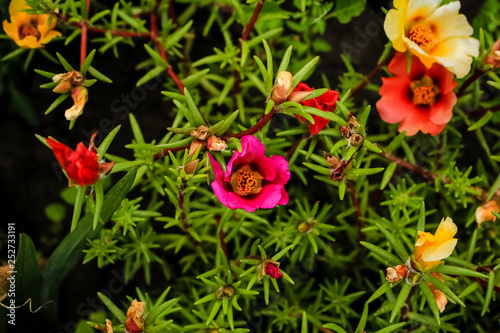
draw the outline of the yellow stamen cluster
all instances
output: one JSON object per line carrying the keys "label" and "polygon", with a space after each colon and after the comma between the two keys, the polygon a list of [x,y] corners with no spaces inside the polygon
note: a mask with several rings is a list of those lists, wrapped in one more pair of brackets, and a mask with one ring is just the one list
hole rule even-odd
{"label": "yellow stamen cluster", "polygon": [[419,46],[422,48],[427,48],[431,46],[434,40],[432,30],[425,25],[423,24],[415,24],[410,30],[408,34],[408,38],[414,42]]}

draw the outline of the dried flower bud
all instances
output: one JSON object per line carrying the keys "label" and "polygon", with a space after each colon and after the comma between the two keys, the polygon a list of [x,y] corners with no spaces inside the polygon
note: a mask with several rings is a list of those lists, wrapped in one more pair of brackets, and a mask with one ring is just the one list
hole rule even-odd
{"label": "dried flower bud", "polygon": [[217,298],[220,299],[230,299],[234,295],[235,291],[234,287],[230,285],[226,285],[224,286],[219,288],[217,292]]}
{"label": "dried flower bud", "polygon": [[490,53],[487,57],[485,61],[485,65],[486,64],[492,65],[495,69],[500,67],[500,39],[494,43],[494,44]]}
{"label": "dried flower bud", "polygon": [[222,151],[226,149],[227,147],[225,141],[220,138],[213,135],[209,137],[207,141],[207,146],[208,150],[213,151]]}
{"label": "dried flower bud", "polygon": [[361,146],[364,140],[363,136],[362,136],[359,134],[354,134],[350,136],[349,140],[349,144],[352,146],[357,147]]}
{"label": "dried flower bud", "polygon": [[140,302],[134,299],[131,304],[127,312],[127,318],[125,324],[125,328],[128,333],[140,333],[144,332],[145,328],[145,323],[143,317],[142,317],[144,312],[145,302]]}
{"label": "dried flower bud", "polygon": [[355,130],[359,127],[359,123],[357,121],[355,115],[354,117],[354,112],[350,112],[348,116],[348,126],[351,130]]}
{"label": "dried flower bud", "polygon": [[71,93],[72,99],[73,97],[74,104],[71,108],[66,110],[65,115],[66,119],[70,121],[78,118],[82,113],[85,105],[88,99],[88,92],[86,87],[82,86],[77,86],[72,89]]}
{"label": "dried flower bud", "polygon": [[475,213],[476,219],[478,226],[480,226],[483,222],[491,220],[492,221],[496,221],[496,217],[491,213],[494,212],[500,212],[500,208],[498,204],[495,200],[491,200],[491,201],[485,203],[481,206],[477,208]]}
{"label": "dried flower bud", "polygon": [[389,267],[385,270],[387,271],[386,278],[386,280],[390,282],[397,282],[404,278],[405,278],[408,273],[408,268],[404,265],[398,265],[393,267]]}
{"label": "dried flower bud", "polygon": [[331,168],[335,169],[340,166],[341,163],[339,159],[331,154],[326,152],[323,152],[324,155],[326,159],[328,164]]}
{"label": "dried flower bud", "polygon": [[286,71],[281,71],[277,76],[276,83],[271,93],[271,98],[275,103],[277,105],[282,103],[287,100],[288,96],[291,93],[292,74]]}
{"label": "dried flower bud", "polygon": [[199,140],[201,140],[203,141],[207,139],[210,133],[209,134],[209,130],[207,126],[201,125],[203,126],[199,126],[198,129],[190,131],[190,135],[194,137]]}
{"label": "dried flower bud", "polygon": [[184,166],[184,171],[185,169],[186,174],[194,174],[196,171],[199,163],[199,159],[196,159],[188,163]]}
{"label": "dried flower bud", "polygon": [[[437,306],[439,310],[442,314],[448,301],[446,295],[441,291],[437,288],[432,285],[433,284],[428,283],[429,286],[431,290],[436,301]],[[443,282],[444,281],[440,274],[436,273],[430,273],[433,275]]]}
{"label": "dried flower bud", "polygon": [[352,134],[351,130],[350,128],[345,126],[341,126],[340,131],[341,129],[341,135],[346,138],[349,138]]}

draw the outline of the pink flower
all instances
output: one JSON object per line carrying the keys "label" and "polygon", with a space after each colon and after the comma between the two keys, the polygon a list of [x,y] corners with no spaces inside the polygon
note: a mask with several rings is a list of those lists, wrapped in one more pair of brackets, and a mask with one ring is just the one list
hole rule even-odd
{"label": "pink flower", "polygon": [[241,138],[242,149],[241,153],[236,151],[231,158],[225,173],[222,170],[219,164],[209,154],[212,165],[214,171],[215,179],[211,184],[215,194],[222,204],[229,208],[234,209],[241,208],[248,212],[252,212],[259,208],[263,208],[268,209],[273,208],[277,205],[283,205],[288,203],[289,198],[284,186],[290,178],[290,173],[288,167],[288,163],[282,156],[274,155],[269,158],[264,155],[265,151],[264,145],[256,138],[250,135],[246,135]]}
{"label": "pink flower", "polygon": [[413,135],[420,131],[434,135],[442,131],[452,116],[452,109],[457,100],[456,95],[452,92],[457,83],[453,80],[453,74],[442,66],[436,63],[428,70],[417,57],[412,57],[410,73],[407,73],[407,57],[405,53],[397,53],[389,65],[387,70],[396,76],[389,78],[382,78],[383,84],[379,92],[382,97],[376,104],[378,112],[384,121],[390,123],[400,123],[399,132],[406,130],[408,135]]}
{"label": "pink flower", "polygon": [[[325,112],[334,112],[336,107],[336,102],[338,99],[339,93],[333,90],[329,90],[318,97],[303,101],[299,103],[305,106],[313,107]],[[328,124],[329,120],[315,115],[314,114],[313,118],[315,122],[314,124],[309,123],[309,130],[312,135],[316,135]],[[300,82],[294,89],[291,94],[292,95],[297,92],[310,91],[314,91],[307,84]],[[301,116],[295,115],[296,118],[302,122],[308,122],[305,118]]]}
{"label": "pink flower", "polygon": [[270,276],[272,278],[277,279],[283,276],[283,273],[280,272],[278,267],[274,265],[275,264],[269,262],[266,266],[265,269],[265,274]]}

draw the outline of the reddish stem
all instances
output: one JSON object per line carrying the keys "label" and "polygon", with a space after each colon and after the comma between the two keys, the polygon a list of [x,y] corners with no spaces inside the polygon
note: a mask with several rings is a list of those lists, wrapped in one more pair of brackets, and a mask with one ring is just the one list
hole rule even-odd
{"label": "reddish stem", "polygon": [[480,117],[487,113],[488,111],[495,112],[500,111],[500,105],[497,105],[492,107],[479,109],[474,112],[473,112],[470,114],[469,115],[470,118],[475,118]]}
{"label": "reddish stem", "polygon": [[[158,30],[157,21],[156,17],[158,9],[158,0],[156,3],[155,10],[150,14],[151,32],[151,37],[154,41],[155,45],[159,52],[161,57],[168,63],[168,60],[164,49],[162,44],[158,39]],[[184,94],[184,86],[173,70],[170,63],[167,68],[167,72],[172,79],[173,79],[177,86],[181,94]]]}
{"label": "reddish stem", "polygon": [[88,25],[87,21],[83,21],[82,23],[81,42],[81,48],[80,57],[81,55],[80,62],[80,67],[82,67],[87,55],[87,35]]}
{"label": "reddish stem", "polygon": [[254,134],[262,129],[270,120],[274,114],[275,113],[275,109],[273,108],[268,114],[263,116],[255,125],[248,129],[244,131],[237,133],[228,135],[223,137],[224,141],[232,137],[236,138],[240,138],[246,135],[250,135]]}
{"label": "reddish stem", "polygon": [[155,161],[167,155],[169,151],[173,152],[185,150],[190,148],[190,144],[184,146],[175,148],[167,148],[162,151],[162,153],[159,153],[154,156],[154,161]]}
{"label": "reddish stem", "polygon": [[438,175],[427,169],[421,167],[415,164],[413,164],[395,156],[385,151],[381,151],[383,152],[379,154],[400,166],[404,167],[408,169],[416,172],[425,178],[429,180],[434,181],[438,176]]}
{"label": "reddish stem", "polygon": [[[247,40],[257,20],[262,8],[265,1],[266,0],[263,0],[258,2],[255,8],[251,18],[250,20],[244,29],[242,33],[242,35],[241,39],[243,41]],[[241,51],[241,41],[240,42],[240,53]]]}

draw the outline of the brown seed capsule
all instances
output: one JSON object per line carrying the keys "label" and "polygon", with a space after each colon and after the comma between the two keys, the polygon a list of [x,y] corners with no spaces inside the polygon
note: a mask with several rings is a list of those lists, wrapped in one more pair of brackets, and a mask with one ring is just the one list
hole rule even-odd
{"label": "brown seed capsule", "polygon": [[209,127],[201,125],[203,126],[199,126],[198,129],[190,131],[190,135],[198,139],[203,141],[207,139],[210,133],[208,128]]}
{"label": "brown seed capsule", "polygon": [[359,134],[353,134],[349,139],[349,144],[352,146],[357,147],[361,146],[364,140],[363,136],[362,136]]}

